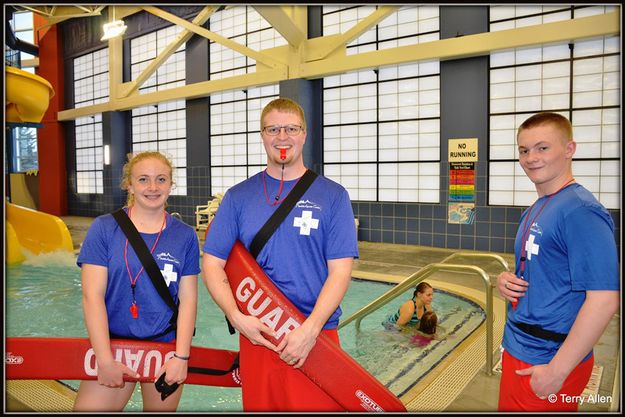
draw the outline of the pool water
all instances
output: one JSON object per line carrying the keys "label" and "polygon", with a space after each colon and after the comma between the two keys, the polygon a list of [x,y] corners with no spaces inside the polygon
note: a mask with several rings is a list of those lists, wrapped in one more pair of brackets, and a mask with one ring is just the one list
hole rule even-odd
{"label": "pool water", "polygon": [[[76,265],[74,255],[57,254],[30,258],[21,265],[7,267],[5,290],[6,300],[5,332],[7,336],[50,336],[87,337],[83,316],[80,276],[80,270]],[[198,289],[198,315],[196,321],[196,335],[193,340],[194,345],[234,350],[238,350],[238,335],[230,335],[222,312],[212,301],[201,280]],[[226,411],[241,411],[241,389],[193,385],[185,385],[178,411],[198,411],[213,412]],[[142,404],[139,384],[124,411],[142,411]],[[76,390],[80,381],[62,381]]]}
{"label": "pool water", "polygon": [[[439,317],[440,326],[446,336],[441,340],[434,340],[425,346],[420,347],[411,342],[411,332],[402,333],[385,330],[380,323],[388,316],[395,312],[402,302],[411,298],[411,290],[364,318],[359,332],[352,323],[340,330],[341,345],[350,355],[398,396],[404,394],[481,324],[485,317],[484,311],[472,302],[452,294],[435,290],[433,306]],[[54,336],[87,337],[82,314],[82,304],[80,282],[80,270],[75,263],[75,256],[67,254],[39,255],[18,266],[7,267],[5,285],[6,303],[5,336]],[[200,279],[199,285],[197,329],[193,345],[238,350],[238,335],[230,335],[223,314],[210,297]],[[184,412],[241,412],[241,389],[191,385],[186,385],[178,410]],[[392,285],[367,281],[353,280],[342,304],[344,319],[390,289]],[[140,390],[136,389],[125,411],[142,411]],[[76,389],[80,381],[62,381]]]}
{"label": "pool water", "polygon": [[[410,289],[362,319],[360,330],[356,330],[355,321],[340,330],[341,346],[366,369],[388,388],[398,396],[403,396],[485,321],[486,314],[479,305],[463,297],[435,288],[432,306],[438,317],[437,336],[433,339],[417,337],[418,342],[412,341],[416,333],[415,327],[401,332],[385,329],[382,325],[386,318],[395,313],[402,303],[412,298],[414,289]],[[346,297],[350,302],[345,303],[343,318],[346,318],[385,292],[391,289],[392,285],[353,280]],[[368,300],[357,304],[353,300]]]}

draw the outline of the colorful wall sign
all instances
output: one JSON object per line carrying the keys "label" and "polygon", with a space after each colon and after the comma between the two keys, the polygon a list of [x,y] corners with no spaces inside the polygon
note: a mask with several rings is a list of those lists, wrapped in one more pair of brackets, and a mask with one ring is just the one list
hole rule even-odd
{"label": "colorful wall sign", "polygon": [[448,223],[472,224],[475,216],[475,195],[475,164],[478,159],[478,138],[466,138],[462,139],[449,139],[449,190]]}

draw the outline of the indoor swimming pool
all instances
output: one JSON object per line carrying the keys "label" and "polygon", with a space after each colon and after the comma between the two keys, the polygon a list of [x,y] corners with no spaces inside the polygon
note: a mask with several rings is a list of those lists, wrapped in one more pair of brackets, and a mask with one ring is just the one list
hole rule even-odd
{"label": "indoor swimming pool", "polygon": [[[425,346],[418,346],[411,342],[411,334],[386,331],[380,323],[396,310],[401,303],[412,297],[412,289],[365,318],[359,331],[351,324],[340,330],[341,346],[363,366],[399,397],[407,392],[442,361],[485,320],[485,312],[473,302],[446,291],[435,290],[433,306],[439,317],[439,323],[445,337],[440,340],[434,340]],[[67,254],[51,254],[35,257],[18,266],[7,267],[6,292],[6,320],[5,327],[7,336],[53,336],[86,337],[81,304],[80,271],[75,262],[75,256]],[[200,281],[198,305],[197,330],[193,345],[238,350],[238,335],[229,335],[222,313],[213,301]],[[179,407],[179,411],[232,412],[241,411],[241,389],[187,385]],[[392,288],[391,284],[353,279],[342,305],[344,319],[362,307]],[[141,411],[140,391],[136,390],[125,411]],[[62,381],[73,388],[78,388],[78,381]]]}

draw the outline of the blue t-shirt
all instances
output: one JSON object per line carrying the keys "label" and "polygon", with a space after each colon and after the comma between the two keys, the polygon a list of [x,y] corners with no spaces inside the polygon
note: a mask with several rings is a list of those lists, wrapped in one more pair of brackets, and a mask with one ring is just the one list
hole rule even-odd
{"label": "blue t-shirt", "polygon": [[[579,184],[571,184],[550,199],[531,227],[525,242],[521,242],[528,209],[522,215],[515,242],[516,268],[515,274],[520,277],[520,263],[521,245],[527,245],[524,278],[529,284],[526,294],[520,298],[516,308],[508,307],[508,319],[504,329],[503,347],[516,358],[533,365],[548,363],[556,353],[561,343],[531,336],[513,325],[509,321],[528,323],[550,331],[565,334],[569,332],[586,297],[586,290],[620,290],[618,260],[614,234],[614,225],[611,216],[589,191]],[[542,196],[534,205],[528,223],[534,218],[550,196]],[[591,350],[584,360],[591,356]]]}
{"label": "blue t-shirt", "polygon": [[[105,300],[110,332],[119,336],[140,339],[148,339],[165,331],[169,326],[173,312],[158,293],[144,268],[136,281],[135,298],[139,311],[138,318],[134,319],[129,311],[132,301],[131,281],[126,266],[124,252],[127,237],[111,214],[106,214],[96,218],[90,227],[81,248],[77,261],[79,268],[83,263],[103,266],[108,269],[108,279]],[[200,272],[199,261],[199,246],[196,234],[192,227],[166,214],[166,225],[152,254],[163,276],[174,301],[178,303],[178,291],[181,276],[196,275]],[[127,254],[129,268],[134,279],[142,266],[131,244],[129,242]],[[149,234],[139,233],[150,250],[159,233]],[[160,341],[171,341],[175,339],[175,330],[153,340]]]}
{"label": "blue t-shirt", "polygon": [[[353,212],[348,193],[342,186],[319,175],[272,236],[257,257],[257,262],[282,293],[307,317],[312,311],[318,296],[328,276],[328,260],[358,256],[357,238]],[[255,235],[280,205],[271,205],[279,193],[280,181],[269,176],[261,172],[230,188],[226,193],[213,220],[203,248],[205,252],[224,260],[227,259],[236,240],[240,240],[248,250]],[[341,311],[338,307],[323,328],[332,329],[337,327]],[[297,180],[285,181],[279,198],[282,200],[294,186]]]}

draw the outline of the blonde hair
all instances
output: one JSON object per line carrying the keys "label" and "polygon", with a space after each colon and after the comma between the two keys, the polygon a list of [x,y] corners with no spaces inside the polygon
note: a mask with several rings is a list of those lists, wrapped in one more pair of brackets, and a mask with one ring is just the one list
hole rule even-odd
{"label": "blonde hair", "polygon": [[568,143],[573,140],[573,132],[571,122],[565,117],[560,114],[551,112],[541,112],[536,114],[535,114],[524,121],[519,127],[517,131],[517,140],[519,134],[524,130],[530,129],[545,124],[551,124],[565,134]]}
{"label": "blonde hair", "polygon": [[268,103],[263,109],[261,114],[260,121],[260,126],[261,132],[265,126],[263,125],[265,116],[273,110],[295,114],[300,117],[302,130],[306,132],[306,119],[305,121],[304,111],[300,105],[294,101],[288,98],[277,98]]}
{"label": "blonde hair", "polygon": [[[173,180],[173,164],[168,156],[158,151],[142,151],[144,152],[132,153],[127,153],[127,163],[123,166],[122,177],[120,188],[123,190],[128,191],[128,187],[131,185],[131,175],[133,167],[139,162],[149,159],[157,159],[159,160],[168,166],[170,178],[173,186],[175,183]],[[134,203],[134,194],[128,192],[126,205],[125,207],[131,207]]]}

